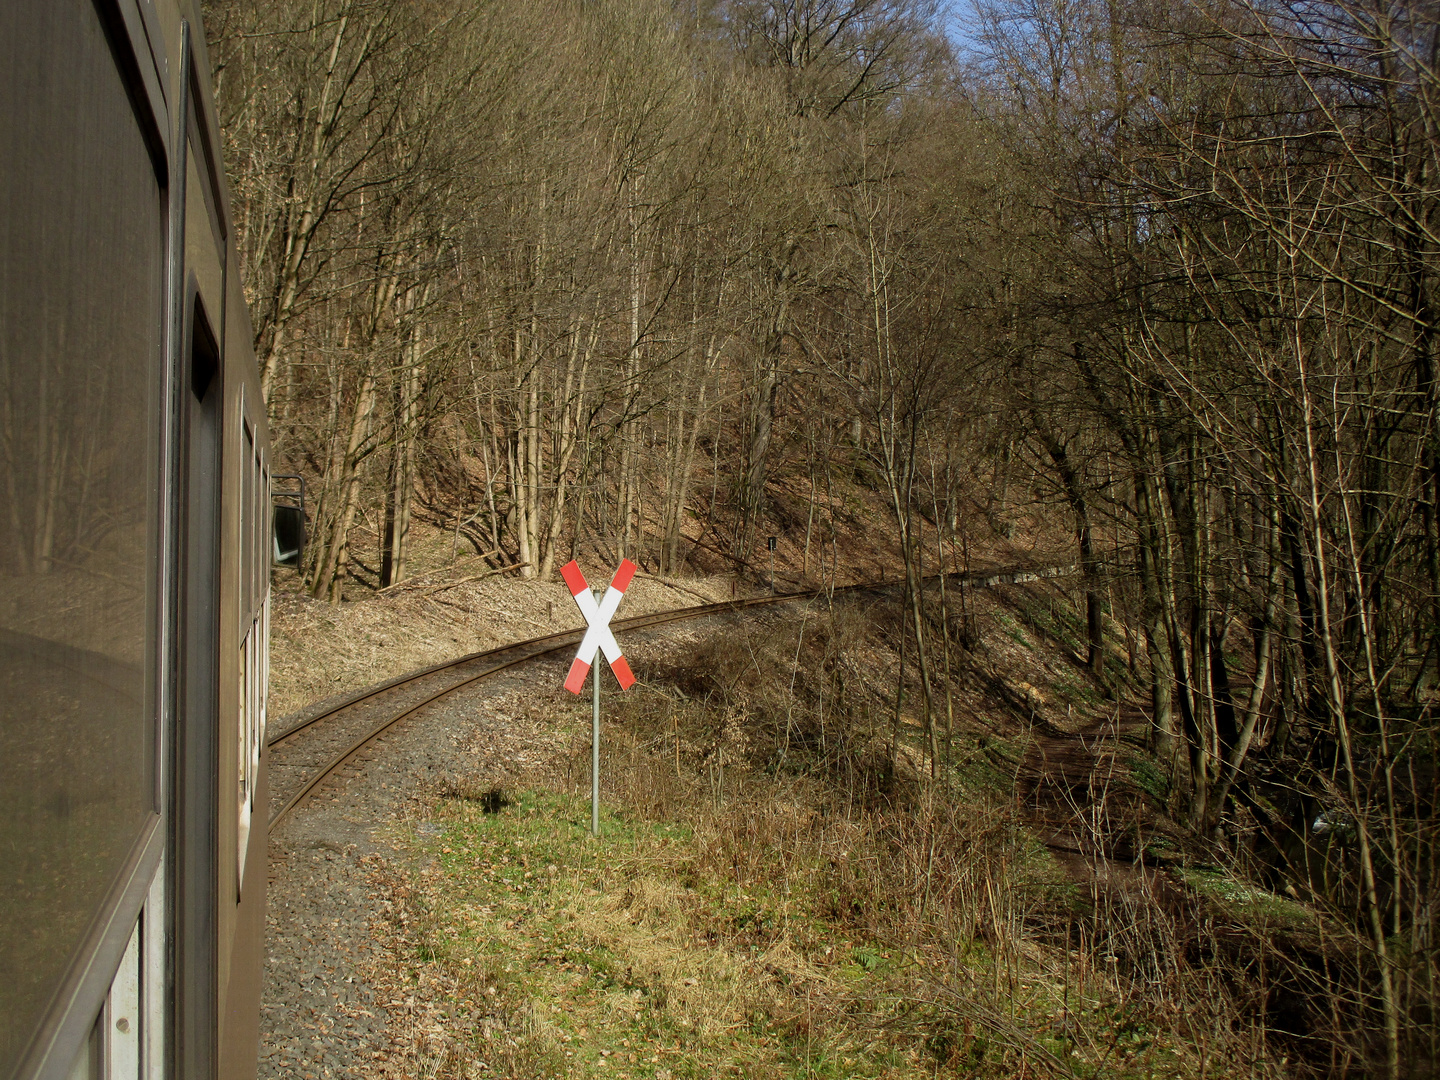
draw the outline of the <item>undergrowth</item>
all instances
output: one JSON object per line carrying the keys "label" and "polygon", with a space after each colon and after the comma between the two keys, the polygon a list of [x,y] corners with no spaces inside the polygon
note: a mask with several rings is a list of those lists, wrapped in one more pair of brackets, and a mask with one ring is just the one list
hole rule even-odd
{"label": "undergrowth", "polygon": [[1268,997],[1235,941],[1258,939],[1236,913],[1304,920],[1296,904],[1281,908],[1257,891],[1225,893],[1212,911],[1194,906],[1185,877],[1134,865],[1062,863],[1029,831],[1010,791],[1028,743],[1025,730],[958,733],[935,781],[912,715],[886,706],[894,662],[857,617],[824,613],[796,629],[742,631],[642,675],[640,692],[608,701],[603,753],[605,812],[600,840],[588,836],[588,709],[581,703],[555,721],[574,734],[570,752],[505,797],[452,784],[413,843],[436,856],[439,873],[424,876],[420,950],[452,977],[462,1048],[439,1073],[459,1077],[753,1077],[1259,1077],[1303,1074],[1267,1016]]}

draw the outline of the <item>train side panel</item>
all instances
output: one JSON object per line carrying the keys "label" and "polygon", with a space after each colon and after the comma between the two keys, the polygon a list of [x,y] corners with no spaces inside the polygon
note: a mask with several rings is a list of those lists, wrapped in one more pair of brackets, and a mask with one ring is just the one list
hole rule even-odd
{"label": "train side panel", "polygon": [[0,290],[0,842],[7,858],[0,893],[0,1080],[245,1079],[255,1070],[267,874],[265,719],[270,541],[268,434],[233,241],[198,4],[185,0],[7,0],[0,4]]}
{"label": "train side panel", "polygon": [[268,656],[269,556],[272,548],[269,486],[268,425],[251,348],[252,334],[233,248],[229,256],[230,294],[227,305],[227,356],[240,358],[225,371],[235,393],[226,410],[237,421],[227,432],[227,499],[234,528],[230,548],[235,557],[228,567],[232,607],[222,614],[231,637],[221,647],[225,665],[231,665],[221,685],[227,687],[226,715],[235,718],[220,761],[222,824],[219,846],[221,857],[218,894],[223,910],[220,926],[218,1077],[222,1080],[245,1080],[254,1075],[258,1051],[260,999],[268,873],[268,786],[265,780],[264,734]]}

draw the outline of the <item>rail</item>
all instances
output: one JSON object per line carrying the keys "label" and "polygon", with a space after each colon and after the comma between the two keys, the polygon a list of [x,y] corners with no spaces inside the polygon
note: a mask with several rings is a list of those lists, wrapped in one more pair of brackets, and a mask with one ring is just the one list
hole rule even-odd
{"label": "rail", "polygon": [[[481,680],[530,661],[556,653],[580,641],[585,629],[577,628],[509,644],[438,663],[364,689],[287,728],[266,741],[272,750],[342,713],[372,699],[440,673],[491,660],[501,661],[450,683],[364,731],[284,799],[268,820],[273,830],[326,779],[395,726],[429,706]],[[830,589],[822,588],[694,606],[630,617],[611,624],[618,629],[634,630],[764,606],[894,588],[898,581],[851,584]],[[1075,566],[1053,566],[1040,568],[1027,567],[944,575],[947,581],[983,588],[1073,575]],[[926,577],[926,583],[938,581],[940,574]],[[519,653],[507,659],[500,659],[511,653]]]}

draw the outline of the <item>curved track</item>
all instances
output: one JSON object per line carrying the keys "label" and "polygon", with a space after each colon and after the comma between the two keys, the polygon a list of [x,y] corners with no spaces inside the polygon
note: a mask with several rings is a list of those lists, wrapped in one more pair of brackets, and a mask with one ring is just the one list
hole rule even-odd
{"label": "curved track", "polygon": [[[272,809],[269,823],[272,830],[330,776],[335,774],[391,729],[429,705],[486,678],[532,660],[564,650],[576,644],[584,634],[584,627],[518,642],[444,662],[370,687],[277,733],[267,740]],[[614,621],[614,628],[634,630],[755,607],[893,587],[895,582],[880,582],[788,593],[675,609]],[[1072,567],[1052,567],[1040,569],[1018,568],[953,576],[958,581],[982,587],[1065,575],[1074,571]]]}

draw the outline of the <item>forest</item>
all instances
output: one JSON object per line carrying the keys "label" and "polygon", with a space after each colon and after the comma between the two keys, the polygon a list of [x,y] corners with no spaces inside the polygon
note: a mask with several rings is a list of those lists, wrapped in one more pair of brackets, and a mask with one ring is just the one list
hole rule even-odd
{"label": "forest", "polygon": [[[1362,1016],[1359,1054],[1382,1076],[1432,1076],[1437,1052],[1437,706],[1440,702],[1440,422],[1436,378],[1440,258],[1440,7],[1398,0],[980,0],[961,11],[926,0],[208,0],[206,16],[240,256],[278,465],[307,478],[312,526],[302,579],[310,596],[339,603],[347,580],[380,590],[406,580],[415,525],[426,521],[481,564],[547,579],[584,544],[666,575],[762,568],[767,534],[790,534],[817,581],[847,577],[836,527],[850,485],[873,491],[893,533],[928,735],[935,742],[950,623],[930,617],[924,575],[959,567],[976,539],[1052,521],[1081,572],[1088,668],[1103,685],[1121,681],[1106,635],[1120,635],[1142,687],[1152,753],[1179,779],[1174,812],[1200,842],[1224,844],[1239,818],[1297,851],[1312,890],[1357,936],[1354,984],[1334,986],[1335,1010]],[[1343,869],[1304,839],[1322,834],[1344,838]]]}

